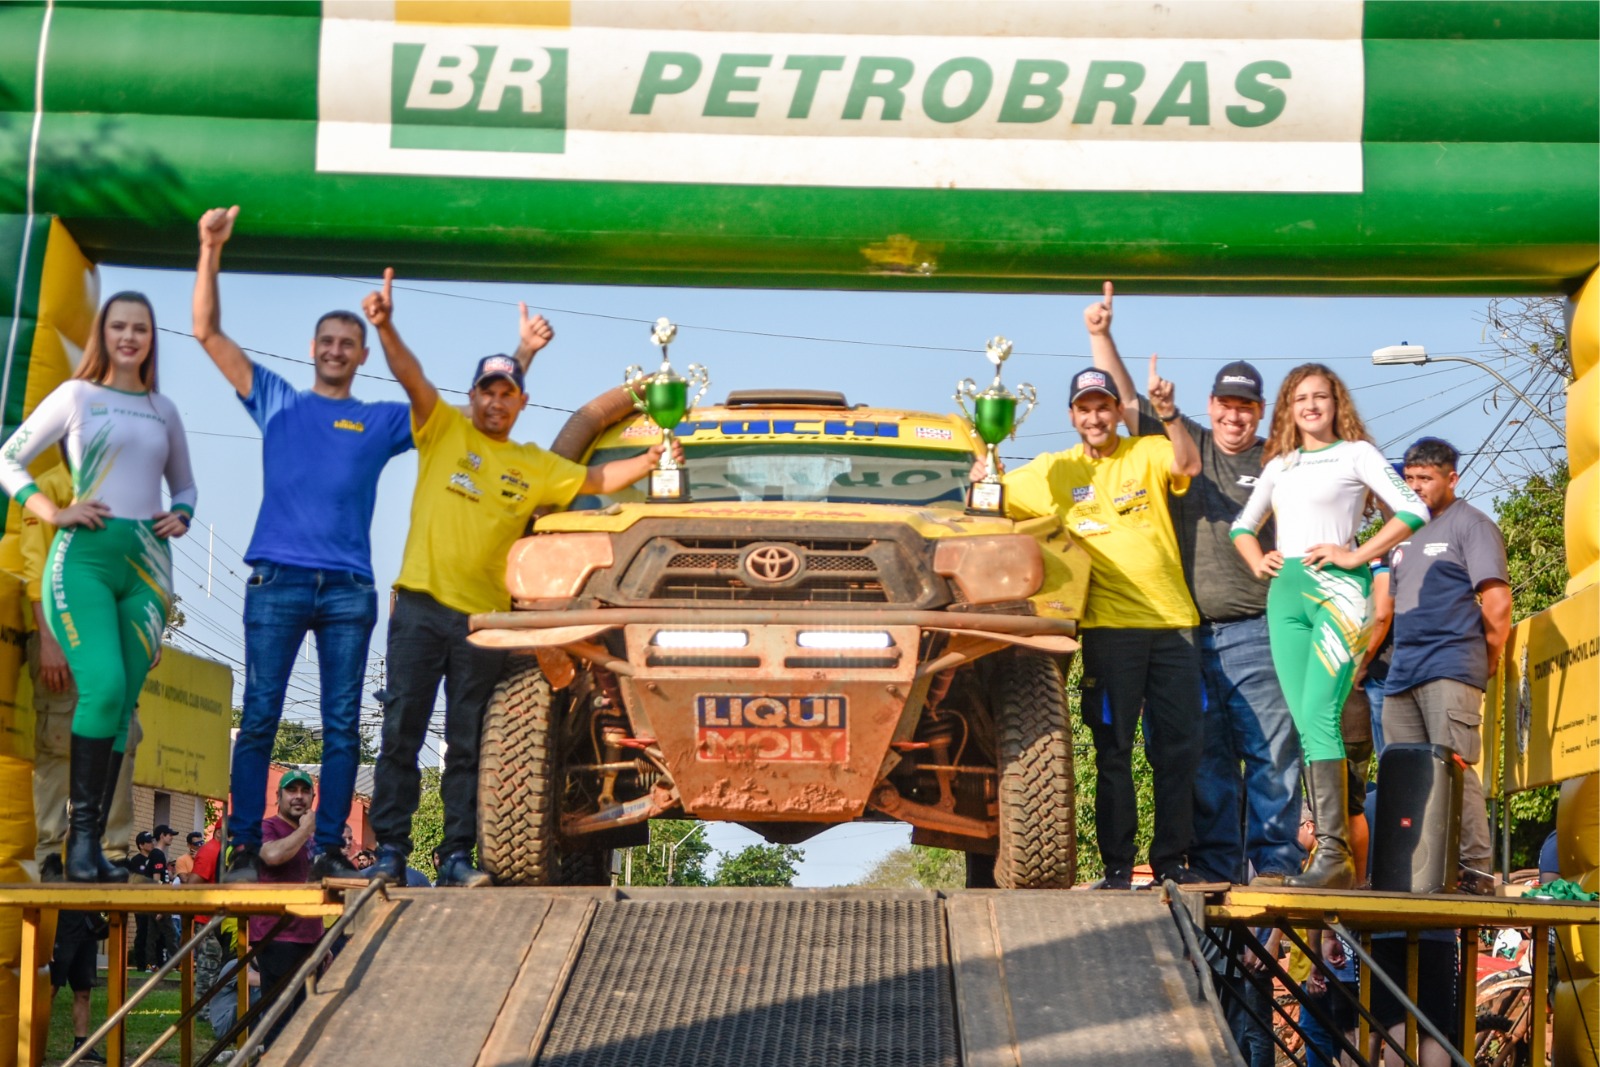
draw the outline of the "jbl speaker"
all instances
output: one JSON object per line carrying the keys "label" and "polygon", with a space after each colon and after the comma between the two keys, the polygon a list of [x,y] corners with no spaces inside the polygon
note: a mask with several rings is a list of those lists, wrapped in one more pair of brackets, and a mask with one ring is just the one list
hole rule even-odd
{"label": "jbl speaker", "polygon": [[1463,765],[1453,749],[1439,745],[1401,742],[1386,747],[1379,764],[1375,826],[1371,827],[1371,883],[1374,890],[1415,893],[1453,892],[1458,880],[1458,874],[1463,785]]}

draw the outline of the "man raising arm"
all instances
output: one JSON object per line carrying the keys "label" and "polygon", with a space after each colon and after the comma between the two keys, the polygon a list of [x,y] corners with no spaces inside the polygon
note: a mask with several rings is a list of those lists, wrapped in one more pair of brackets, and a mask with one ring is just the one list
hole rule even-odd
{"label": "man raising arm", "polygon": [[440,402],[439,392],[393,326],[392,270],[386,270],[382,289],[365,297],[364,312],[377,332],[390,368],[411,401],[411,426],[419,453],[418,475],[388,635],[389,678],[371,819],[379,844],[375,873],[395,884],[405,884],[407,859],[412,849],[411,824],[421,790],[418,758],[441,682],[444,686],[446,758],[440,787],[445,810],[443,840],[434,857],[438,886],[486,885],[489,877],[471,862],[476,839],[478,746],[483,714],[503,668],[506,652],[476,646],[467,641],[471,614],[507,610],[511,601],[504,582],[507,555],[539,506],[564,506],[580,493],[610,493],[645,477],[664,451],[659,444],[638,456],[586,469],[534,445],[511,442],[510,433],[527,402],[522,367],[513,358],[494,354],[477,361],[465,412]]}

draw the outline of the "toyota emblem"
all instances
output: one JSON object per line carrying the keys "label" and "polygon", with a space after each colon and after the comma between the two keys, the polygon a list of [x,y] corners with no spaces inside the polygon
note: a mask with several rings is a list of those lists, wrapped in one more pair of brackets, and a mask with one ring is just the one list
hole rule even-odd
{"label": "toyota emblem", "polygon": [[744,567],[748,576],[755,581],[767,584],[779,584],[793,579],[800,572],[801,562],[798,552],[789,546],[773,544],[760,546],[749,551],[744,560]]}

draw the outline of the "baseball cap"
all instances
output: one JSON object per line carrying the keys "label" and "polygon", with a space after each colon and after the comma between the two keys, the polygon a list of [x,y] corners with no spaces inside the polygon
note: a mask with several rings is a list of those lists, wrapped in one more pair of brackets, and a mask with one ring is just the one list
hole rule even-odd
{"label": "baseball cap", "polygon": [[285,789],[294,784],[302,784],[308,787],[314,787],[314,782],[310,775],[302,769],[294,768],[285,773],[279,780],[278,789]]}
{"label": "baseball cap", "polygon": [[154,842],[154,835],[149,831],[139,831],[136,835],[135,841],[136,845],[140,845]]}
{"label": "baseball cap", "polygon": [[1117,400],[1121,399],[1114,381],[1108,373],[1094,368],[1079,371],[1072,379],[1069,392],[1069,406],[1082,396],[1092,393],[1102,393]]}
{"label": "baseball cap", "polygon": [[176,836],[175,831],[169,826],[165,824],[160,824],[153,829],[152,833],[155,837],[168,836]]}
{"label": "baseball cap", "polygon": [[519,391],[524,391],[524,377],[521,365],[514,358],[501,354],[483,357],[478,363],[473,378],[473,388],[477,388],[489,380],[496,378],[506,378],[514,384]]}
{"label": "baseball cap", "polygon": [[1234,397],[1264,404],[1261,375],[1250,363],[1243,361],[1235,361],[1227,364],[1220,369],[1215,377],[1211,395],[1217,397]]}

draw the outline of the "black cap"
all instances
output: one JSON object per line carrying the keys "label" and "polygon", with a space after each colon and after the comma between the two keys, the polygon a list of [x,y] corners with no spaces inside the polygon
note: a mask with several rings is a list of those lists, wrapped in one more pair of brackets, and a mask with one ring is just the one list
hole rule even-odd
{"label": "black cap", "polygon": [[1114,381],[1109,373],[1095,368],[1090,368],[1080,371],[1072,378],[1069,393],[1069,406],[1082,396],[1092,393],[1102,393],[1116,400],[1121,399]]}
{"label": "black cap", "polygon": [[1243,361],[1235,361],[1227,364],[1219,370],[1214,380],[1211,395],[1217,397],[1233,397],[1264,404],[1261,375],[1250,363]]}
{"label": "black cap", "polygon": [[150,831],[139,831],[135,839],[136,845],[140,845],[153,843],[154,837]]}
{"label": "black cap", "polygon": [[504,378],[512,382],[519,391],[524,391],[524,375],[520,363],[512,357],[500,354],[483,357],[478,363],[472,379],[472,388],[478,388],[486,381],[496,378]]}
{"label": "black cap", "polygon": [[155,837],[166,836],[176,836],[175,831],[169,826],[165,824],[159,824],[151,831]]}

